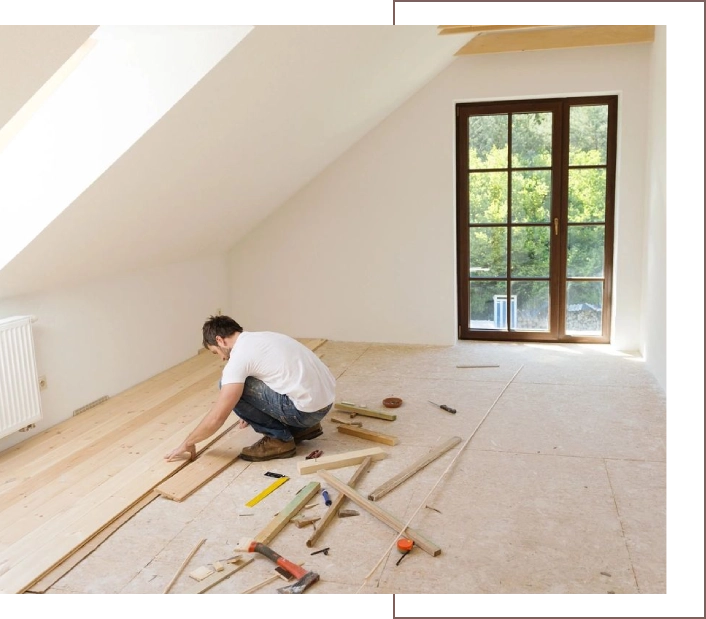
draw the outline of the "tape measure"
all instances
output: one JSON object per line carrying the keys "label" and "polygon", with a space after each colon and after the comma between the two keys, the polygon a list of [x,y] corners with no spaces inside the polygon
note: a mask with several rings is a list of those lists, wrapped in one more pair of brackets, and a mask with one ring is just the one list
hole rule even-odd
{"label": "tape measure", "polygon": [[414,543],[412,540],[405,538],[400,538],[397,542],[397,549],[403,553],[407,553],[411,551],[413,547]]}

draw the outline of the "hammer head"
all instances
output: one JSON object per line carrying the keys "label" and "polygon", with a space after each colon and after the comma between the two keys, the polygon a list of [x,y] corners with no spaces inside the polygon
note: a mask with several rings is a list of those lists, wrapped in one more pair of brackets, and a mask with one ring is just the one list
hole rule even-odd
{"label": "hammer head", "polygon": [[278,593],[285,594],[301,594],[310,586],[319,580],[319,574],[311,571],[308,572],[294,583],[277,589]]}

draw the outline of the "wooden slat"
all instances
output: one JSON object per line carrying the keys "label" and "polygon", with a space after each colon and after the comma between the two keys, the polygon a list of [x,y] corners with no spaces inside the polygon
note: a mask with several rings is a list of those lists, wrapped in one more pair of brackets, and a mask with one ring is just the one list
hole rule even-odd
{"label": "wooden slat", "polygon": [[315,351],[320,347],[327,341],[326,339],[312,338],[299,338],[298,340],[310,349],[310,350]]}
{"label": "wooden slat", "polygon": [[399,439],[395,436],[370,430],[363,428],[352,427],[347,425],[337,427],[338,432],[343,434],[355,436],[364,439],[393,446],[399,443]]}
{"label": "wooden slat", "polygon": [[[330,523],[336,516],[339,510],[343,505],[347,498],[345,494],[340,493],[333,501],[332,504],[326,512],[313,533],[306,542],[307,547],[312,547]],[[373,460],[368,456],[359,466],[348,481],[348,486],[354,488],[362,475],[367,469]]]}
{"label": "wooden slat", "polygon": [[334,408],[337,410],[356,414],[371,417],[392,421],[396,420],[396,415],[387,413],[358,406],[341,403],[335,403]]}
{"label": "wooden slat", "polygon": [[443,35],[452,34],[475,33],[483,32],[500,31],[534,28],[544,28],[549,26],[527,25],[489,25],[485,26],[479,25],[447,25],[443,26],[438,26],[439,30],[438,34]]}
{"label": "wooden slat", "polygon": [[[25,497],[35,489],[46,487],[54,480],[58,479],[65,485],[67,481],[66,475],[75,471],[75,467],[95,458],[105,463],[109,458],[108,449],[113,453],[123,451],[126,447],[135,446],[138,436],[145,436],[144,431],[147,425],[153,423],[162,429],[167,426],[166,420],[171,419],[179,421],[177,412],[188,398],[204,407],[206,396],[215,401],[216,395],[210,393],[213,389],[213,379],[219,375],[211,369],[206,376],[172,396],[137,414],[128,414],[124,411],[105,411],[105,416],[120,419],[119,423],[111,424],[109,432],[97,430],[92,439],[82,437],[72,440],[67,438],[67,448],[52,458],[47,456],[43,462],[35,467],[30,465],[15,473],[16,477],[3,480],[2,504],[5,509],[18,497]],[[148,429],[148,435],[153,437],[152,430]],[[171,429],[178,430],[178,424]],[[79,477],[83,479],[83,474],[79,472]]]}
{"label": "wooden slat", "polygon": [[59,580],[71,571],[77,565],[97,548],[126,522],[152,501],[159,496],[154,492],[150,492],[132,506],[123,512],[99,532],[79,547],[63,561],[58,564],[30,586],[27,591],[33,593],[44,593]]}
{"label": "wooden slat", "polygon": [[443,28],[464,28],[467,26],[492,26],[495,24],[440,24],[436,27],[440,29]]}
{"label": "wooden slat", "polygon": [[[236,428],[210,448],[201,456],[157,487],[156,492],[166,498],[179,502],[184,500],[236,461],[242,449],[247,441],[244,437],[250,436],[250,433],[245,433]],[[243,469],[250,463],[243,461]]]}
{"label": "wooden slat", "polygon": [[271,541],[284,527],[305,505],[312,497],[316,495],[320,488],[320,482],[310,482],[298,492],[296,496],[277,515],[265,528],[256,535],[253,539],[266,545],[270,543]]}
{"label": "wooden slat", "polygon": [[368,457],[376,461],[385,458],[387,454],[379,446],[367,449],[347,452],[308,460],[304,460],[297,463],[299,473],[303,475],[310,474],[323,469],[332,469],[345,467],[361,463]]}
{"label": "wooden slat", "polygon": [[458,51],[455,55],[466,55],[570,48],[654,42],[654,26],[573,26],[563,28],[480,34],[476,36]]}
{"label": "wooden slat", "polygon": [[202,538],[186,557],[180,566],[175,574],[163,590],[163,594],[168,594],[172,587],[175,583],[190,561],[206,540],[206,538]]}
{"label": "wooden slat", "polygon": [[445,453],[460,443],[462,439],[459,437],[452,437],[452,438],[435,448],[429,453],[374,490],[368,495],[368,499],[373,501],[378,500],[383,496],[391,491],[412,476]]}
{"label": "wooden slat", "polygon": [[152,391],[147,390],[144,383],[135,387],[133,391],[124,392],[77,416],[73,417],[14,447],[0,455],[0,493],[7,492],[7,480],[28,479],[46,470],[54,470],[77,452],[83,451],[84,447],[109,434],[118,432],[148,411],[163,402],[178,395],[218,369],[210,358],[207,365],[185,362],[185,367],[190,368],[185,376],[180,376],[173,368],[167,376],[160,375],[155,379],[157,384],[164,380],[164,387],[151,387]]}
{"label": "wooden slat", "polygon": [[[167,462],[164,458],[165,442],[159,442],[154,447],[81,500],[34,530],[0,553],[0,592],[15,593],[22,592],[40,576],[70,555],[74,549],[101,530],[118,514],[175,471],[184,466],[187,461]],[[182,442],[200,421],[200,415],[168,438],[169,446]]]}
{"label": "wooden slat", "polygon": [[331,486],[347,496],[349,499],[373,515],[392,528],[398,533],[403,532],[405,537],[411,539],[423,550],[433,556],[437,556],[442,551],[439,547],[414,529],[405,526],[403,522],[368,500],[362,495],[327,471],[322,470],[317,473],[323,479]]}
{"label": "wooden slat", "polygon": [[[129,425],[132,431],[126,434],[124,428],[115,436],[109,435],[75,454],[54,471],[47,471],[22,484],[9,493],[9,503],[0,513],[0,543],[11,542],[48,518],[62,511],[98,486],[118,473],[137,458],[145,449],[168,438],[182,426],[202,417],[212,403],[204,400],[204,389],[214,384],[212,375],[196,384],[193,391],[187,390],[152,409],[149,414],[134,420]],[[179,407],[187,412],[181,419],[174,412]]]}

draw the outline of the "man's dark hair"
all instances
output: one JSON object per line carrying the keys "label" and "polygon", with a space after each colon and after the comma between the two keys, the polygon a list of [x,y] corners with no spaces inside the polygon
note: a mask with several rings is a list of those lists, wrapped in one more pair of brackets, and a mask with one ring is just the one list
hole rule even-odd
{"label": "man's dark hair", "polygon": [[202,328],[203,338],[203,345],[207,350],[209,346],[217,346],[216,337],[226,338],[237,332],[243,332],[242,327],[234,320],[227,316],[220,315],[216,316],[211,316],[204,324]]}

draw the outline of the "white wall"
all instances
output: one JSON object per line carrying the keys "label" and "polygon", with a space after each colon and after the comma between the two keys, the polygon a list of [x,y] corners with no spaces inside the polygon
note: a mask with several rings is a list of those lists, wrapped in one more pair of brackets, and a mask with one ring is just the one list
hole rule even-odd
{"label": "white wall", "polygon": [[105,395],[112,396],[196,354],[201,347],[201,327],[204,321],[220,307],[225,313],[229,295],[226,256],[222,254],[196,261],[171,265],[51,292],[0,300],[0,316],[33,314],[39,318],[33,325],[39,375],[46,375],[48,387],[41,392],[44,419],[30,432],[13,434],[0,440],[1,451],[71,417],[73,411]]}
{"label": "white wall", "polygon": [[650,60],[650,71],[649,98],[650,102],[647,158],[648,162],[648,172],[645,184],[647,210],[644,278],[645,288],[643,297],[644,311],[643,331],[640,350],[650,371],[654,374],[661,387],[666,390],[666,229],[666,26],[656,26],[655,39]]}
{"label": "white wall", "polygon": [[456,263],[455,250],[454,103],[465,101],[619,93],[618,180],[616,191],[616,238],[613,342],[620,350],[638,350],[640,337],[641,279],[634,274],[642,272],[647,111],[650,45],[639,45],[460,57],[231,250],[233,316],[246,328],[280,330],[297,337],[322,337],[339,340],[452,345],[456,340]]}

